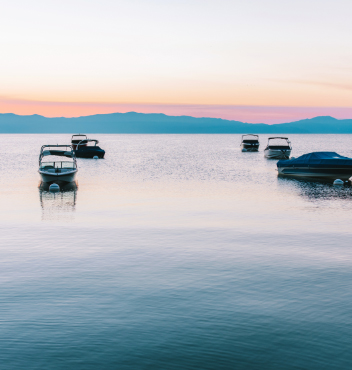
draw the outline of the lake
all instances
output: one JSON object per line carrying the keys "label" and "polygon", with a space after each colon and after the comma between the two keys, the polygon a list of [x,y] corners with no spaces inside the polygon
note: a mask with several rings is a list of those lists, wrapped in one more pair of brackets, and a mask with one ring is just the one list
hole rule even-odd
{"label": "lake", "polygon": [[[260,135],[261,147],[259,153],[241,153],[239,135],[88,135],[98,139],[106,154],[103,160],[78,159],[77,185],[59,193],[50,193],[39,187],[38,160],[41,144],[69,144],[71,135],[1,135],[0,192],[0,367],[4,369],[154,369],[320,369],[350,369],[352,361],[352,259],[351,236],[352,186],[335,187],[330,184],[277,177],[276,161],[264,159],[263,152],[268,135]],[[352,158],[352,135],[290,135],[294,157],[313,151],[334,151]]]}

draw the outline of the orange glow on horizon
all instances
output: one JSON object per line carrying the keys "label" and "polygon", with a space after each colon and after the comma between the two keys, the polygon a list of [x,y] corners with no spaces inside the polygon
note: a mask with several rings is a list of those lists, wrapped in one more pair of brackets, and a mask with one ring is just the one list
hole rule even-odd
{"label": "orange glow on horizon", "polygon": [[162,113],[175,116],[186,115],[196,117],[204,117],[219,118],[254,123],[280,123],[325,115],[329,115],[339,119],[343,119],[352,118],[352,108],[348,107],[317,107],[295,106],[274,106],[252,105],[227,105],[205,104],[175,104],[119,103],[59,102],[39,101],[19,99],[0,99],[0,113],[12,113],[20,115],[27,115],[38,114],[47,117],[75,117],[99,114],[120,113],[124,113],[133,111],[141,113]]}

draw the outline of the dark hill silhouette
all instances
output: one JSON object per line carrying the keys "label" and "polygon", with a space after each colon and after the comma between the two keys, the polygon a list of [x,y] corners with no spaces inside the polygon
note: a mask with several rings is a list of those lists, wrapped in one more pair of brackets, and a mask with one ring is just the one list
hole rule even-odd
{"label": "dark hill silhouette", "polygon": [[292,133],[352,133],[352,119],[339,120],[329,116],[317,117],[294,122],[270,125],[266,124],[253,124],[236,121],[213,118],[198,118],[187,116],[168,116],[164,114],[149,114],[131,112],[123,113],[102,114],[72,118],[59,117],[55,118],[49,118],[38,115],[23,116],[10,113],[0,115],[0,133],[75,133],[79,132],[86,133],[151,133],[155,134],[164,133],[275,133],[287,134]]}

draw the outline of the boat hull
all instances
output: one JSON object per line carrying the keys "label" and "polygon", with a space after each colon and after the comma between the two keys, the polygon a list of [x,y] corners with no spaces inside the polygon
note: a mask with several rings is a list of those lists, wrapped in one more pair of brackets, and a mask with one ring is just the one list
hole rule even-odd
{"label": "boat hull", "polygon": [[264,156],[269,159],[287,159],[290,157],[291,153],[291,149],[265,149],[264,152]]}
{"label": "boat hull", "polygon": [[259,148],[259,144],[254,144],[242,143],[241,146],[243,152],[258,152]]}
{"label": "boat hull", "polygon": [[75,181],[77,170],[69,172],[61,173],[49,173],[45,171],[40,171],[41,170],[38,171],[41,176],[43,182],[48,183],[59,183],[57,182],[65,183],[69,183]]}
{"label": "boat hull", "polygon": [[81,158],[93,158],[96,156],[101,159],[103,159],[105,155],[105,151],[103,150],[99,147],[94,146],[94,147],[87,146],[85,147],[79,148],[79,149],[75,151],[75,153],[76,157]]}
{"label": "boat hull", "polygon": [[345,181],[349,180],[352,176],[352,168],[340,168],[332,167],[328,168],[300,167],[279,167],[278,170],[279,175],[287,176],[302,177],[322,179],[332,179],[330,180],[340,179]]}

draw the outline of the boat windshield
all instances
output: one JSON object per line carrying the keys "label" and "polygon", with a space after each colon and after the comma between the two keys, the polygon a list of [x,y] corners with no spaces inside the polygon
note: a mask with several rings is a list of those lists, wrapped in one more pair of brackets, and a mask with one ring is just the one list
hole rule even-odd
{"label": "boat windshield", "polygon": [[73,161],[54,161],[50,162],[43,162],[40,164],[40,168],[41,170],[58,169],[75,169],[76,167],[76,163]]}
{"label": "boat windshield", "polygon": [[268,148],[273,149],[290,149],[290,143],[288,139],[287,138],[283,138],[278,137],[274,138],[269,138],[268,143]]}

